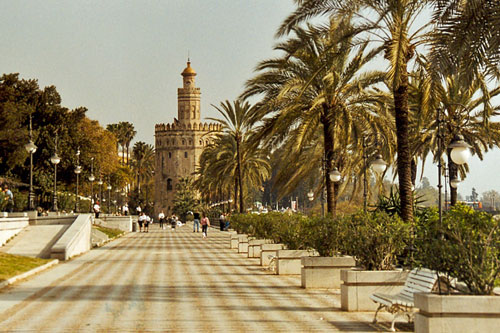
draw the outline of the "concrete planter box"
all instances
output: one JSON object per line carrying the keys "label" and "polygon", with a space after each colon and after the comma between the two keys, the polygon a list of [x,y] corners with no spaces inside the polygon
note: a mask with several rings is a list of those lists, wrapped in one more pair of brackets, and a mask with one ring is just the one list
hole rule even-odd
{"label": "concrete planter box", "polygon": [[302,250],[277,250],[276,269],[276,274],[281,275],[301,275],[301,263],[302,257],[319,256],[319,255],[316,251]]}
{"label": "concrete planter box", "polygon": [[269,266],[269,264],[271,260],[268,255],[271,255],[276,256],[276,252],[285,248],[283,244],[263,244],[261,245],[260,262],[261,266]]}
{"label": "concrete planter box", "polygon": [[344,311],[376,311],[378,305],[369,298],[375,292],[390,294],[396,294],[401,290],[405,282],[409,272],[400,270],[388,271],[373,271],[351,270],[341,270],[341,279],[343,283],[341,285],[341,309]]}
{"label": "concrete planter box", "polygon": [[262,244],[268,244],[272,243],[272,240],[260,239],[256,239],[252,240],[249,240],[248,249],[248,257],[251,258],[260,258],[260,249]]}
{"label": "concrete planter box", "polygon": [[230,243],[230,248],[233,249],[238,249],[239,237],[243,235],[235,234],[231,234]]}
{"label": "concrete planter box", "polygon": [[349,269],[355,267],[356,263],[353,257],[347,256],[340,257],[302,257],[301,262],[302,267],[301,270],[301,287],[309,289],[340,289],[341,282],[340,275],[341,270]]}
{"label": "concrete planter box", "polygon": [[249,239],[247,235],[239,235],[238,240],[238,253],[248,253],[248,243]]}
{"label": "concrete planter box", "polygon": [[456,295],[445,295],[427,294],[421,293],[414,296],[415,307],[420,310],[415,317],[415,333],[467,332],[469,333],[476,332],[498,332],[500,328],[500,296],[494,296]]}

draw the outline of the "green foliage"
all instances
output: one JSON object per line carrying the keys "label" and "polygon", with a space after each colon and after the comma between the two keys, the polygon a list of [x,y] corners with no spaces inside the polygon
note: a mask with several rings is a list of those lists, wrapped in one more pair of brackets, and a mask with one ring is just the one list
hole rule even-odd
{"label": "green foliage", "polygon": [[345,238],[340,235],[346,229],[342,229],[340,225],[341,219],[334,219],[330,216],[327,217],[313,217],[307,220],[305,229],[307,242],[310,248],[316,249],[321,256],[333,256],[341,252],[341,248],[340,239]]}
{"label": "green foliage", "polygon": [[[391,216],[398,215],[396,216],[401,216],[402,210],[401,201],[400,196],[398,191],[391,187],[390,192],[388,196],[382,195],[379,196],[379,200],[376,206],[375,206],[377,211],[384,212]],[[425,208],[419,205],[423,202],[422,196],[414,195],[414,201],[413,205],[414,211],[414,215],[418,215]]]}
{"label": "green foliage", "polygon": [[8,254],[0,252],[0,282],[4,281],[12,277],[20,274],[47,263],[51,260],[49,259],[34,258]]}
{"label": "green foliage", "polygon": [[441,272],[462,282],[468,287],[468,292],[480,295],[492,294],[495,282],[500,276],[500,223],[489,214],[476,211],[469,207],[462,205],[456,205],[444,216],[442,225],[440,225],[438,216],[434,215],[424,224],[420,225],[418,229],[416,261],[422,266]]}
{"label": "green foliage", "polygon": [[356,258],[358,265],[368,270],[390,270],[395,268],[397,261],[397,257],[403,253],[410,241],[410,225],[402,220],[397,215],[391,216],[384,212],[377,211],[369,213],[359,212],[339,219],[339,223],[341,230],[340,243],[343,249],[342,250]]}
{"label": "green foliage", "polygon": [[123,233],[124,235],[124,231],[117,229],[109,228],[95,225],[92,227],[104,233],[110,238],[114,238],[122,235]]}
{"label": "green foliage", "polygon": [[197,194],[193,186],[192,181],[189,177],[180,179],[176,187],[176,192],[173,203],[173,212],[179,216],[182,221],[186,221],[187,211],[193,211],[193,212],[199,208],[199,202],[196,198]]}

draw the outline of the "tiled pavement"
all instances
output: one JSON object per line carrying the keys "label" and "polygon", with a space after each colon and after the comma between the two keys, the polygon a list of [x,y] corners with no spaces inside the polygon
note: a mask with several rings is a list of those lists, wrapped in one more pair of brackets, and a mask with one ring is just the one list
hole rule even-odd
{"label": "tiled pavement", "polygon": [[[210,229],[209,238],[204,239],[187,225],[175,230],[159,230],[155,225],[149,233],[132,233],[30,279],[0,291],[0,331],[44,332],[137,332],[158,331],[181,332],[264,332],[311,332],[369,332],[388,331],[391,315],[382,314],[380,323],[372,324],[373,313],[349,313],[340,311],[340,291],[303,290],[300,286],[300,276],[276,276],[261,268],[257,259],[250,259],[229,249],[229,234]],[[412,332],[413,326],[408,324],[398,323],[395,327],[400,331]]]}

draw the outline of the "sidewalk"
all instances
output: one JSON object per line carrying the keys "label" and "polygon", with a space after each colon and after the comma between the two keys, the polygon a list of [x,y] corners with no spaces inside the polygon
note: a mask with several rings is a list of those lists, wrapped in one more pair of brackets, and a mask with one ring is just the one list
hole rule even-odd
{"label": "sidewalk", "polygon": [[[302,290],[299,276],[284,277],[271,274],[259,266],[257,259],[250,259],[229,249],[229,234],[211,228],[207,239],[202,239],[201,233],[193,233],[189,224],[175,230],[159,230],[155,224],[149,233],[131,233],[77,258],[59,265],[28,280],[7,288],[0,292],[0,331],[28,330],[52,332],[89,331],[107,332],[112,331],[237,332],[311,332],[365,332],[388,331],[392,316],[384,312],[380,317],[381,323],[372,324],[373,313],[349,313],[340,311],[340,295],[338,291]],[[411,332],[413,326],[399,322],[395,327],[400,331]]]}

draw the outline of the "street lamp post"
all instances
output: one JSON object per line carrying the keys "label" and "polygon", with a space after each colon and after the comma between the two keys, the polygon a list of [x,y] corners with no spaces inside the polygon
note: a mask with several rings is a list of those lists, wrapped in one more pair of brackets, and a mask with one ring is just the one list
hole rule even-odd
{"label": "street lamp post", "polygon": [[120,190],[117,188],[115,190],[115,214],[119,215],[118,214],[118,202],[119,194]]}
{"label": "street lamp post", "polygon": [[363,173],[364,178],[363,181],[363,209],[366,214],[367,211],[367,186],[368,188],[367,179],[367,154],[366,150],[367,146],[365,138],[363,136],[362,148],[363,146],[363,160],[364,164]]}
{"label": "street lamp post", "polygon": [[101,177],[100,177],[98,182],[99,188],[99,199],[101,202],[102,204],[102,188],[103,182]]}
{"label": "street lamp post", "polygon": [[29,191],[28,210],[32,211],[35,207],[34,206],[34,202],[33,181],[33,154],[37,151],[37,147],[32,140],[32,117],[30,114],[29,121],[29,141],[25,146],[26,151],[30,154],[30,184]]}
{"label": "street lamp post", "polygon": [[92,157],[91,160],[91,173],[88,179],[91,183],[91,198],[89,212],[92,213],[93,209],[94,198],[93,189],[93,183],[95,179],[95,177],[93,174],[93,167],[94,157]]}
{"label": "street lamp post", "polygon": [[79,161],[80,151],[78,147],[76,154],[77,158],[77,164],[74,171],[76,175],[76,192],[75,207],[75,211],[76,213],[79,212],[79,195],[78,197],[79,191],[78,192],[79,187],[79,174],[81,173],[82,169],[80,165],[79,166]]}
{"label": "street lamp post", "polygon": [[57,153],[57,146],[58,136],[56,132],[55,143],[55,151],[51,158],[50,159],[51,163],[54,164],[54,188],[53,205],[53,209],[56,213],[58,211],[57,200],[57,166],[60,162],[60,158]]}
{"label": "street lamp post", "polygon": [[[110,214],[110,206],[111,196],[111,192],[112,186],[109,184],[107,186],[108,192],[108,196],[107,209],[107,213]],[[109,178],[108,181],[109,182]]]}
{"label": "street lamp post", "polygon": [[[449,145],[448,148],[451,149],[450,156],[452,160],[455,164],[460,165],[465,164],[471,156],[470,150],[471,146],[466,143],[462,135],[456,135],[453,140]],[[441,116],[441,110],[439,107],[437,110],[438,150],[438,203],[439,219],[441,227],[442,225],[442,185],[441,181],[442,171],[442,164],[441,159],[443,151],[443,136],[441,132],[441,125],[442,121]],[[453,178],[454,184],[458,184],[458,179]]]}

